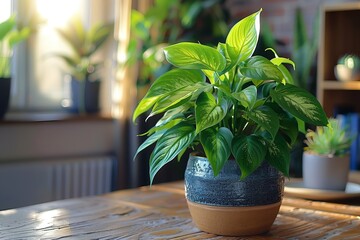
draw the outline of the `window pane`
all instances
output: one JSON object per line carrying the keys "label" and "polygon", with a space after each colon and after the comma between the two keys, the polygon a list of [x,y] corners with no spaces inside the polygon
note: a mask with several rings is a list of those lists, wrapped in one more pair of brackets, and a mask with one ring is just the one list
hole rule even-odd
{"label": "window pane", "polygon": [[0,3],[0,22],[2,22],[9,18],[11,14],[11,5],[12,1],[10,0],[1,0]]}
{"label": "window pane", "polygon": [[70,50],[57,33],[56,28],[62,28],[66,25],[70,18],[76,15],[80,15],[83,19],[87,19],[87,14],[88,10],[87,1],[83,0],[37,0],[36,10],[40,18],[44,19],[44,23],[39,26],[32,42],[29,51],[30,60],[29,63],[29,70],[30,78],[28,108],[33,109],[61,109],[61,101],[66,97],[68,88],[65,83],[66,75],[66,67],[62,61],[53,54],[70,54]]}
{"label": "window pane", "polygon": [[56,30],[66,27],[70,19],[76,15],[78,15],[85,25],[86,29],[91,24],[108,22],[113,20],[113,1],[109,0],[104,1],[72,0],[16,0],[14,9],[20,21],[25,23],[34,18],[41,21],[37,25],[36,30],[24,44],[19,44],[14,52],[14,63],[11,103],[11,110],[16,111],[60,111],[64,110],[62,106],[63,100],[69,98],[70,94],[70,83],[67,69],[65,63],[55,54],[71,54],[71,49],[64,41]]}

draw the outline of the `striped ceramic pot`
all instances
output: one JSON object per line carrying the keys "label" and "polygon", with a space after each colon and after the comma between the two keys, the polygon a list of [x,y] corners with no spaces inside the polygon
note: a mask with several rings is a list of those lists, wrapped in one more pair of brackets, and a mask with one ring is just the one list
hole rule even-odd
{"label": "striped ceramic pot", "polygon": [[186,196],[190,213],[195,224],[201,230],[218,235],[231,236],[256,235],[269,231],[279,211],[283,194],[284,184],[284,178],[281,173],[267,163],[266,162],[244,180],[240,180],[240,170],[236,162],[232,160],[227,161],[224,167],[218,176],[214,177],[211,166],[206,158],[194,156],[190,156],[185,173],[185,186]]}

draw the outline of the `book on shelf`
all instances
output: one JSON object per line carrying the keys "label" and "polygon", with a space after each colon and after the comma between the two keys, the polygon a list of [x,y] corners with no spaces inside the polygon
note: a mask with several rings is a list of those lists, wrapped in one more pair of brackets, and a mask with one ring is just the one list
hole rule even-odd
{"label": "book on shelf", "polygon": [[350,112],[348,113],[343,114],[339,114],[335,117],[339,120],[341,127],[346,129],[349,136],[353,138],[353,141],[350,148],[350,169],[353,170],[359,170],[360,168],[360,114],[355,112]]}

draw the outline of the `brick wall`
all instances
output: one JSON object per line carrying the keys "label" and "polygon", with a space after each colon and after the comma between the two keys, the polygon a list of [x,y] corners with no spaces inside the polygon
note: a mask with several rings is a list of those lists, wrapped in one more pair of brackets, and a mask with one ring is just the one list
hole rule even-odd
{"label": "brick wall", "polygon": [[296,8],[301,8],[308,28],[308,34],[311,35],[313,23],[318,10],[322,4],[326,4],[346,2],[350,2],[352,0],[226,0],[226,7],[230,14],[231,19],[235,22],[252,13],[262,8],[261,21],[266,21],[269,25],[276,39],[279,40],[285,44],[284,48],[277,49],[281,55],[287,55],[291,52],[293,35],[294,15]]}

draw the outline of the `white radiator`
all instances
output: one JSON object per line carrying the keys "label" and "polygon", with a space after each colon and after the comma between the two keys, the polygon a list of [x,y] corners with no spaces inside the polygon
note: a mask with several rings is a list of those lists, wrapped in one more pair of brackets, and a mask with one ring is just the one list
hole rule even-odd
{"label": "white radiator", "polygon": [[106,193],[111,191],[111,184],[114,161],[111,157],[99,157],[99,158],[64,161],[53,164],[53,172],[52,176],[53,190],[53,199],[55,200],[78,197],[96,195]]}
{"label": "white radiator", "polygon": [[106,193],[112,191],[112,180],[117,169],[115,157],[110,156],[103,156],[99,157],[77,158],[56,159],[56,160],[50,159],[46,161],[30,161],[10,163],[0,163],[0,210],[25,206],[45,202],[63,199],[95,195]]}

